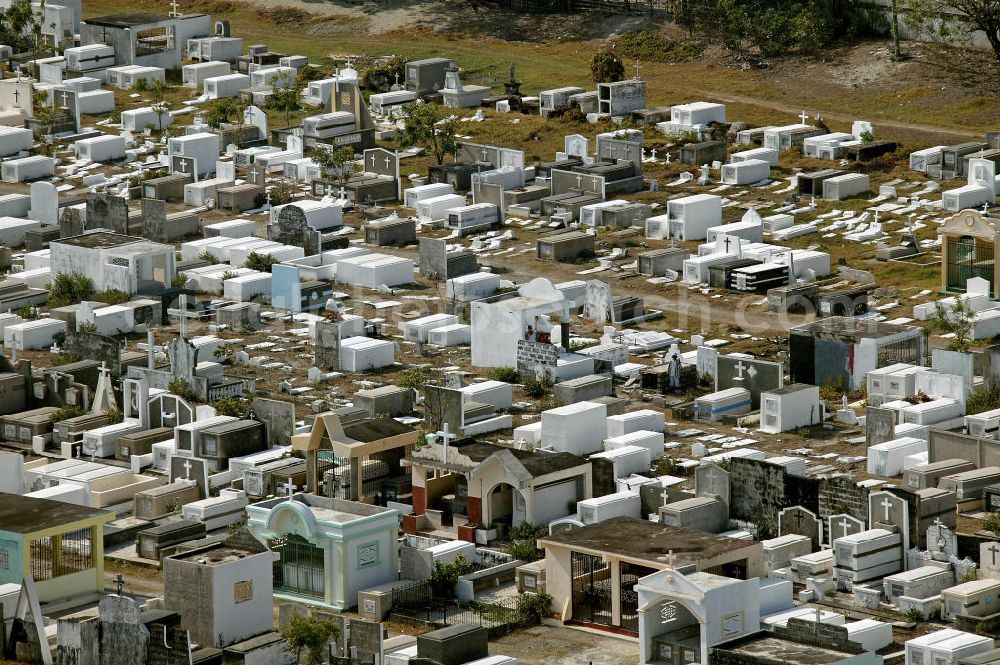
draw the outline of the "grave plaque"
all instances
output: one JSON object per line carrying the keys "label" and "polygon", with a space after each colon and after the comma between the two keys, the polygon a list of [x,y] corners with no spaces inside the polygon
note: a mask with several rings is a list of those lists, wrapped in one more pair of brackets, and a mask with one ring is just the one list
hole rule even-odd
{"label": "grave plaque", "polygon": [[195,157],[180,155],[171,155],[171,171],[176,174],[190,175],[197,181],[197,161]]}
{"label": "grave plaque", "polygon": [[980,569],[980,577],[986,579],[1000,579],[1000,544],[996,541],[988,541],[980,544],[980,553],[979,557]]}
{"label": "grave plaque", "polygon": [[793,534],[807,536],[811,539],[813,551],[819,550],[822,539],[822,522],[809,510],[800,506],[794,506],[778,511],[778,532],[780,536]]}
{"label": "grave plaque", "polygon": [[169,474],[169,482],[172,483],[178,480],[194,480],[199,488],[200,499],[209,498],[208,468],[205,460],[192,457],[184,457],[177,455],[172,455],[170,459]]}
{"label": "grave plaque", "polygon": [[567,156],[584,158],[588,156],[589,150],[589,139],[584,136],[577,134],[564,136],[564,151]]}
{"label": "grave plaque", "polygon": [[927,550],[933,560],[947,562],[958,554],[958,545],[956,532],[938,520],[927,529],[926,534],[926,542]]}
{"label": "grave plaque", "polygon": [[487,164],[495,168],[499,165],[499,150],[497,147],[471,143],[460,143],[460,150],[459,161],[464,162]]}
{"label": "grave plaque", "polygon": [[552,195],[564,194],[575,190],[600,197],[605,199],[605,178],[601,176],[578,173],[555,169],[551,171],[551,182],[550,187]]}

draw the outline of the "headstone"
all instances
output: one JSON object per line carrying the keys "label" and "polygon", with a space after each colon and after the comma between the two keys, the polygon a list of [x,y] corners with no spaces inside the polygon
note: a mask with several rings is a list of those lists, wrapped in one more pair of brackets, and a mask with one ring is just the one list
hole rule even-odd
{"label": "headstone", "polygon": [[31,184],[29,189],[30,195],[30,209],[28,214],[30,218],[49,225],[55,225],[59,223],[59,202],[57,189],[52,183],[44,181],[38,181]]}
{"label": "headstone", "polygon": [[784,371],[783,365],[779,363],[728,355],[720,355],[717,360],[717,369],[715,390],[719,391],[735,387],[741,387],[750,391],[753,409],[757,409],[760,405],[760,396],[762,392],[773,390],[783,387]]}
{"label": "headstone", "polygon": [[884,491],[870,493],[869,498],[869,529],[881,528],[893,531],[898,531],[902,536],[902,544],[904,552],[909,549],[909,506],[905,499]]}
{"label": "headstone", "polygon": [[332,321],[317,321],[315,325],[316,338],[315,342],[314,359],[316,365],[321,368],[339,370],[340,366],[339,357],[341,334],[339,323]]}
{"label": "headstone", "polygon": [[822,523],[813,512],[800,506],[794,506],[778,511],[778,530],[779,536],[793,534],[807,536],[811,539],[813,551],[819,550],[822,540]]}
{"label": "headstone", "polygon": [[695,496],[717,497],[728,506],[730,502],[730,484],[729,473],[714,463],[704,462],[695,469]]}
{"label": "headstone", "polygon": [[567,156],[584,158],[588,156],[589,152],[589,139],[579,134],[573,134],[564,137],[564,151]]}
{"label": "headstone", "polygon": [[864,522],[848,514],[831,515],[828,519],[828,534],[830,543],[839,538],[860,533],[866,530],[866,526]]}
{"label": "headstone", "polygon": [[927,550],[933,560],[947,562],[958,554],[958,544],[956,532],[938,520],[927,529],[926,536],[926,542]]}
{"label": "headstone", "polygon": [[147,650],[150,638],[148,630],[143,623],[138,603],[129,596],[110,594],[102,597],[97,605],[102,627],[100,641],[100,649],[101,665],[145,665]]}
{"label": "headstone", "polygon": [[252,417],[265,423],[268,443],[273,446],[286,446],[291,444],[291,437],[294,432],[295,424],[295,405],[291,402],[262,398],[253,398],[252,407]]}
{"label": "headstone", "polygon": [[587,280],[586,285],[585,301],[583,311],[583,317],[601,326],[611,320],[612,312],[612,292],[611,285],[601,280]]}
{"label": "headstone", "polygon": [[705,346],[698,346],[696,350],[696,364],[699,377],[706,376],[711,377],[713,385],[716,379],[718,368],[718,361],[719,353],[717,349]]}
{"label": "headstone", "polygon": [[124,198],[108,193],[97,192],[90,194],[86,202],[86,230],[104,228],[120,234],[128,235],[128,204]]}
{"label": "headstone", "polygon": [[1000,542],[994,541],[980,543],[979,563],[980,569],[980,577],[984,579],[1000,579]]}
{"label": "headstone", "polygon": [[172,455],[170,459],[169,474],[169,482],[172,483],[178,480],[194,480],[198,487],[201,500],[209,497],[208,467],[206,461],[200,458],[184,457],[177,455]]}
{"label": "headstone", "polygon": [[866,446],[871,446],[893,440],[895,437],[894,433],[895,425],[895,413],[893,410],[875,407],[868,407],[865,415]]}
{"label": "headstone", "polygon": [[258,139],[264,139],[268,138],[268,122],[266,113],[256,106],[252,105],[246,108],[244,112],[244,125],[253,126],[258,129]]}
{"label": "headstone", "polygon": [[157,242],[168,242],[166,230],[166,201],[155,199],[143,198],[141,202],[141,218],[142,236],[147,239]]}

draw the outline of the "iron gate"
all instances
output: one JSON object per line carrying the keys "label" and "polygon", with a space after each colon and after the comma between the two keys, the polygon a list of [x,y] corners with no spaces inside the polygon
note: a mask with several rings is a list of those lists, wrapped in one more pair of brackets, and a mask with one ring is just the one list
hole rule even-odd
{"label": "iron gate", "polygon": [[635,587],[638,580],[657,571],[652,569],[625,562],[620,562],[620,587],[619,591],[620,605],[620,627],[625,630],[638,633],[638,622],[639,618],[638,607],[638,593]]}
{"label": "iron gate", "polygon": [[573,589],[572,606],[572,615],[575,620],[603,625],[612,625],[612,583],[609,565],[600,557],[578,552],[572,552],[571,564]]}

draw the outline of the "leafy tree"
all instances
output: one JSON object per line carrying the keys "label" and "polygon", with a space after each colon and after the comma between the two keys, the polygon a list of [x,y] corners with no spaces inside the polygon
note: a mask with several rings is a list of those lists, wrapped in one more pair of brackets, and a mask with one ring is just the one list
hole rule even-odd
{"label": "leafy tree", "polygon": [[50,286],[48,303],[50,307],[57,307],[75,304],[92,297],[94,289],[92,280],[78,272],[62,273],[57,274]]}
{"label": "leafy tree", "polygon": [[317,145],[309,157],[320,169],[322,175],[334,175],[341,186],[345,186],[354,173],[355,154],[353,148],[346,146],[335,147],[324,145]]}
{"label": "leafy tree", "polygon": [[156,80],[149,88],[151,100],[151,109],[156,113],[158,134],[163,135],[163,117],[168,114],[170,105],[166,99],[167,87],[163,82]]}
{"label": "leafy tree", "polygon": [[312,616],[296,615],[284,626],[279,631],[291,650],[296,654],[296,663],[306,665],[321,665],[325,662],[329,648],[329,643],[338,639],[340,632],[337,623],[331,618],[316,615]]}
{"label": "leafy tree", "polygon": [[961,297],[957,297],[954,304],[949,308],[945,308],[940,303],[936,304],[936,314],[932,324],[934,328],[953,335],[948,346],[948,350],[962,352],[968,352],[972,341],[974,325],[973,319],[974,315],[966,299]]}
{"label": "leafy tree", "polygon": [[20,52],[36,52],[42,41],[40,17],[44,9],[44,1],[42,5],[42,12],[35,12],[32,0],[15,0],[8,8],[0,12],[0,43],[10,45],[15,53]]}
{"label": "leafy tree", "polygon": [[897,0],[905,20],[911,28],[925,32],[933,30],[945,36],[951,33],[969,33],[980,31],[984,32],[998,62],[1000,59],[1000,3],[995,0]]}
{"label": "leafy tree", "polygon": [[244,261],[244,267],[261,272],[271,272],[273,265],[279,262],[272,254],[263,254],[255,252],[251,252]]}
{"label": "leafy tree", "polygon": [[405,74],[405,66],[406,58],[399,56],[394,56],[388,59],[378,62],[369,67],[362,72],[360,80],[361,86],[367,89],[378,91],[386,91],[398,81],[402,84]]}
{"label": "leafy tree", "polygon": [[445,564],[436,561],[428,580],[433,596],[440,598],[454,597],[454,587],[460,577],[472,572],[472,566],[464,556],[460,555],[450,562]]}
{"label": "leafy tree", "polygon": [[457,125],[455,120],[449,116],[445,116],[441,106],[429,104],[414,103],[405,106],[406,119],[400,141],[405,146],[424,146],[432,152],[438,165],[443,164],[445,156],[455,157],[460,152],[460,143],[457,137]]}
{"label": "leafy tree", "polygon": [[283,73],[275,78],[272,84],[272,91],[268,101],[268,108],[284,113],[286,127],[291,125],[291,114],[300,110],[299,96],[300,88],[297,80],[291,73]]}
{"label": "leafy tree", "polygon": [[430,379],[430,371],[424,367],[410,367],[400,372],[396,379],[395,384],[403,389],[420,390]]}
{"label": "leafy tree", "polygon": [[39,123],[39,127],[35,131],[36,137],[44,142],[44,152],[51,152],[54,128],[61,115],[61,110],[50,102],[47,91],[42,90],[32,90],[32,114]]}
{"label": "leafy tree", "polygon": [[620,58],[610,51],[599,51],[593,57],[590,64],[591,75],[595,83],[604,83],[620,81],[624,78],[624,66]]}
{"label": "leafy tree", "polygon": [[238,148],[242,146],[243,138],[242,131],[246,121],[245,115],[250,103],[240,97],[228,97],[221,99],[215,100],[213,104],[209,107],[205,116],[205,120],[208,125],[215,128],[220,128],[225,122],[235,125],[237,135],[235,142]]}

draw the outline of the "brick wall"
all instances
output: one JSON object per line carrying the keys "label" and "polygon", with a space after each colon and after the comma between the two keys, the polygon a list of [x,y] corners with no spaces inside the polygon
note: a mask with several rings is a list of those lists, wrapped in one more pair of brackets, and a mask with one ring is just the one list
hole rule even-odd
{"label": "brick wall", "polygon": [[517,371],[523,376],[537,376],[540,367],[550,376],[557,364],[559,352],[558,348],[552,344],[526,340],[518,340],[517,355]]}

